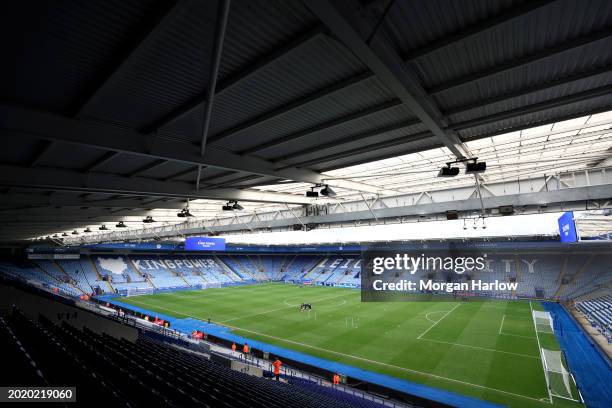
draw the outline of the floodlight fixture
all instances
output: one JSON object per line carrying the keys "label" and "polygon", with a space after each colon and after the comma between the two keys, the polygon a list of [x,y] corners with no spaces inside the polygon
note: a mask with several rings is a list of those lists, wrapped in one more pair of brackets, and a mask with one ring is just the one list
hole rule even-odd
{"label": "floodlight fixture", "polygon": [[473,174],[484,173],[486,170],[486,162],[479,162],[475,160],[476,161],[466,163],[465,175],[466,174]]}
{"label": "floodlight fixture", "polygon": [[311,198],[315,198],[319,197],[319,192],[318,192],[314,190],[314,189],[319,186],[312,186],[309,191],[307,190],[305,194],[305,196]]}
{"label": "floodlight fixture", "polygon": [[186,217],[190,217],[194,216],[190,213],[188,208],[187,207],[183,209],[178,213],[177,212],[177,216],[182,218]]}
{"label": "floodlight fixture", "polygon": [[320,190],[320,194],[327,197],[333,197],[337,196],[336,192],[328,185],[325,185],[323,189]]}
{"label": "floodlight fixture", "polygon": [[452,168],[450,164],[446,164],[448,165],[444,166],[439,170],[438,177],[454,177],[458,175],[459,173],[459,168],[457,167],[453,167]]}

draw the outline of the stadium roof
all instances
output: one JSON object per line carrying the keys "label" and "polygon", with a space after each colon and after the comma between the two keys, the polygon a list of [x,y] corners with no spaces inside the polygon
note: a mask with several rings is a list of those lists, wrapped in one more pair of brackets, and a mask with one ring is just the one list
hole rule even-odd
{"label": "stadium roof", "polygon": [[[574,155],[589,151],[588,164],[604,160],[606,136],[575,129],[576,134],[550,134],[554,127],[526,131],[548,123],[569,127],[609,120],[596,115],[612,109],[612,4],[607,1],[518,1],[457,3],[440,0],[426,2],[237,0],[230,2],[119,0],[57,3],[51,9],[42,2],[11,2],[0,17],[5,61],[0,90],[0,187],[0,240],[21,239],[149,214],[151,208],[182,209],[186,199],[239,200],[244,207],[253,208],[246,202],[265,202],[269,209],[308,203],[301,185],[330,184],[342,197],[400,192],[441,183],[429,174],[438,164],[456,157],[486,157],[491,178],[530,171],[519,161],[531,161],[530,149],[546,150],[539,159],[555,159],[554,143],[567,143],[569,154],[550,169],[571,168]],[[407,173],[391,177],[343,179],[367,172],[400,171]],[[584,166],[586,153],[574,165]]]}
{"label": "stadium roof", "polygon": [[[479,176],[487,183],[516,178],[535,177],[599,166],[612,156],[612,110],[599,114],[586,116],[560,122],[552,123],[471,141],[464,144],[475,157],[487,163],[487,171]],[[369,184],[381,189],[380,195],[388,195],[426,191],[461,185],[474,185],[474,176],[462,173],[454,178],[443,178],[437,177],[438,170],[455,159],[451,152],[445,147],[438,148],[333,170],[326,173],[326,180],[351,180]],[[300,194],[311,186],[301,183],[260,186],[262,190]],[[361,193],[351,190],[336,188],[337,199],[354,199]]]}

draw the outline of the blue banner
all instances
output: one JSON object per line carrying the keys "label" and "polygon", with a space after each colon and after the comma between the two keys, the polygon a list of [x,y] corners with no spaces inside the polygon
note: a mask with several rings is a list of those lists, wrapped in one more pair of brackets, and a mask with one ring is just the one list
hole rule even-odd
{"label": "blue banner", "polygon": [[201,237],[187,237],[185,241],[185,250],[190,251],[225,251],[225,238]]}
{"label": "blue banner", "polygon": [[169,251],[177,249],[177,244],[171,243],[147,242],[136,243],[130,242],[122,242],[118,243],[110,243],[90,244],[84,245],[80,248],[86,248],[96,250],[118,250],[151,251]]}
{"label": "blue banner", "polygon": [[558,220],[559,229],[560,237],[561,242],[577,242],[577,234],[575,225],[574,220],[574,216],[572,211],[568,211],[563,214]]}

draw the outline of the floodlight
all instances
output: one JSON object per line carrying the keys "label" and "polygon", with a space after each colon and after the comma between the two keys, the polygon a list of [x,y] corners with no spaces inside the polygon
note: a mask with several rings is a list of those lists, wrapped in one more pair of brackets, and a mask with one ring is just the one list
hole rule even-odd
{"label": "floodlight", "polygon": [[118,222],[115,226],[118,228],[124,228],[128,227],[123,223],[125,222],[122,221]]}
{"label": "floodlight", "polygon": [[484,173],[486,170],[486,162],[479,162],[473,161],[475,162],[470,162],[466,163],[466,168],[465,173],[468,174]]}
{"label": "floodlight", "polygon": [[156,221],[151,217],[153,216],[146,216],[143,220],[142,222],[145,223],[153,223]]}
{"label": "floodlight", "polygon": [[194,216],[190,213],[188,208],[183,208],[177,215],[177,216],[182,218],[185,217],[190,217]]}
{"label": "floodlight", "polygon": [[79,233],[78,234],[77,230],[75,230],[71,233],[74,235],[78,235]]}
{"label": "floodlight", "polygon": [[459,168],[455,167],[450,167],[452,166],[448,165],[441,168],[438,174],[438,177],[453,177],[458,175],[459,173]]}
{"label": "floodlight", "polygon": [[316,187],[311,187],[310,191],[306,191],[305,196],[311,198],[315,198],[319,197],[319,194],[316,190],[315,192],[314,189]]}
{"label": "floodlight", "polygon": [[86,233],[90,233],[91,231],[89,227],[85,229],[84,232]]}
{"label": "floodlight", "polygon": [[335,191],[328,185],[325,185],[323,189],[321,191],[320,189],[320,194],[324,196],[330,197],[334,197],[337,195]]}
{"label": "floodlight", "polygon": [[106,225],[102,225],[97,229],[102,230],[108,230],[108,227],[104,226]]}
{"label": "floodlight", "polygon": [[243,210],[244,208],[244,207],[240,205],[236,200],[232,206],[234,210]]}

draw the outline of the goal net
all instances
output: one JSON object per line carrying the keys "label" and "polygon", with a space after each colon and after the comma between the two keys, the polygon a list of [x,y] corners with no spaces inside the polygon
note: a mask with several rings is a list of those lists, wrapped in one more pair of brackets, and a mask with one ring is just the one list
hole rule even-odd
{"label": "goal net", "polygon": [[122,292],[126,297],[135,296],[146,295],[153,294],[154,292],[153,288],[128,288],[123,290],[119,290],[120,295]]}
{"label": "goal net", "polygon": [[533,311],[533,316],[534,322],[537,332],[544,333],[554,333],[553,326],[553,321],[552,317],[549,312],[541,311]]}
{"label": "goal net", "polygon": [[570,383],[570,374],[563,364],[562,354],[561,351],[555,351],[542,348],[542,357],[544,365],[545,373],[546,374],[551,395],[568,399],[573,399]]}

